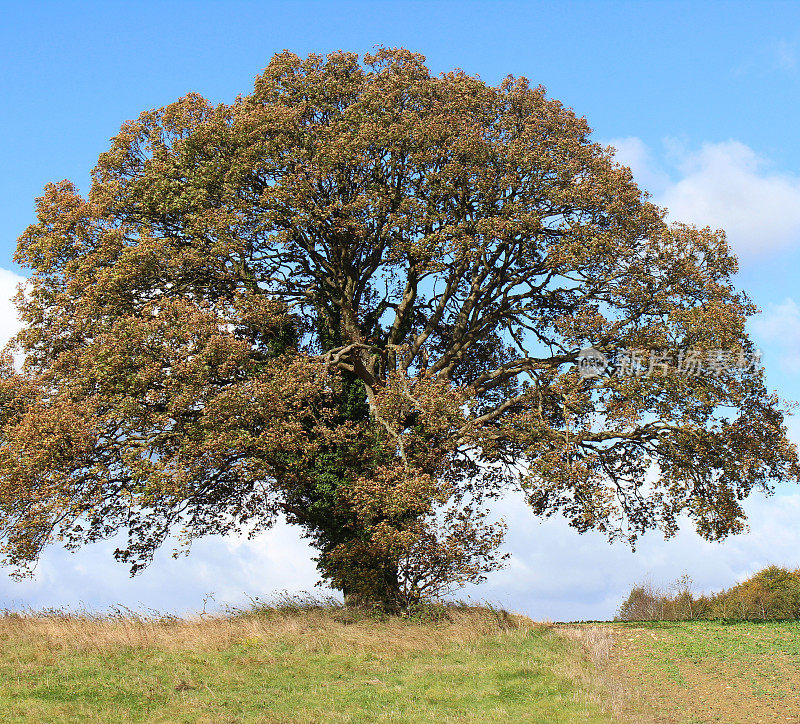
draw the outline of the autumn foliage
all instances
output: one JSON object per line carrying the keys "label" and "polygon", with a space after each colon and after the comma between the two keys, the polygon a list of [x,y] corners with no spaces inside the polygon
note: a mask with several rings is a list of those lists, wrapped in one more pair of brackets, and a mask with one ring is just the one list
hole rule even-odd
{"label": "autumn foliage", "polygon": [[683,576],[671,586],[665,589],[660,589],[651,583],[644,583],[634,586],[618,611],[617,620],[629,621],[662,620],[800,620],[800,570],[791,570],[773,565],[763,569],[744,581],[716,593],[706,594],[697,594],[692,591],[691,582],[688,576]]}
{"label": "autumn foliage", "polygon": [[782,412],[755,367],[691,377],[670,374],[582,377],[574,366],[580,350],[592,345],[610,355],[625,347],[753,350],[743,325],[755,308],[730,282],[737,265],[721,232],[664,223],[664,211],[651,204],[609,150],[592,142],[586,122],[522,78],[509,77],[495,88],[458,70],[432,77],[421,55],[383,48],[373,55],[274,56],[249,95],[215,106],[195,93],[125,124],[97,163],[86,199],[68,181],[49,185],[38,202],[38,221],[20,237],[16,259],[32,272],[18,303],[26,326],[14,343],[26,360],[20,371],[7,359],[0,384],[0,530],[7,562],[24,571],[54,539],[73,546],[127,532],[117,556],[138,570],[173,533],[187,543],[202,535],[243,531],[255,534],[282,518],[301,526],[318,550],[320,575],[351,598],[392,607],[443,593],[500,566],[503,525],[488,516],[491,500],[513,487],[523,491],[536,515],[562,514],[580,531],[594,529],[633,540],[650,527],[672,534],[684,514],[710,539],[742,529],[742,498],[798,474],[796,452],[786,438]]}

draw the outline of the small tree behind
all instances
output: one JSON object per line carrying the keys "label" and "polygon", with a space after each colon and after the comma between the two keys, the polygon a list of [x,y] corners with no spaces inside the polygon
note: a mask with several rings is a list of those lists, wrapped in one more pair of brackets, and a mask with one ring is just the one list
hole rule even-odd
{"label": "small tree behind", "polygon": [[690,582],[687,575],[677,580],[670,591],[660,589],[649,583],[635,585],[617,613],[617,620],[628,621],[653,620],[687,620],[698,619],[707,620],[722,619],[753,620],[800,619],[800,570],[791,571],[777,566],[768,566],[741,583],[714,594],[695,596],[691,590]]}

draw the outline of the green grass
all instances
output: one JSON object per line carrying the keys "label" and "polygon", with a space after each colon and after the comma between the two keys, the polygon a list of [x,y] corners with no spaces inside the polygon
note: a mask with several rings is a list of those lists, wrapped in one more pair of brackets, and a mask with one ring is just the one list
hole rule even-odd
{"label": "green grass", "polygon": [[298,615],[282,617],[243,617],[241,621],[209,621],[193,624],[173,623],[123,623],[59,619],[5,620],[0,626],[0,720],[7,722],[139,722],[239,722],[262,721],[311,722],[441,722],[496,721],[519,722],[602,722],[612,720],[596,706],[597,694],[591,687],[590,666],[577,645],[547,627],[518,623],[509,629],[465,616],[463,620],[443,624],[393,620],[340,623],[319,614],[311,622]]}
{"label": "green grass", "polygon": [[0,616],[0,722],[536,722],[745,722],[800,721],[800,622],[735,623],[711,622],[617,623],[582,625],[542,625],[494,609],[455,607],[431,620],[369,617],[333,607],[301,607],[191,620],[62,615]]}

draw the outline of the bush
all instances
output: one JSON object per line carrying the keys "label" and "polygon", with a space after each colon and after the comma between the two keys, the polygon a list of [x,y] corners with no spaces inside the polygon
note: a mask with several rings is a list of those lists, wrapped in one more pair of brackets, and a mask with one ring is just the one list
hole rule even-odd
{"label": "bush", "polygon": [[615,620],[632,621],[716,619],[755,620],[800,619],[800,570],[791,571],[777,566],[770,566],[757,573],[748,580],[715,594],[695,596],[691,590],[691,580],[685,574],[667,590],[655,588],[650,582],[635,585],[619,609]]}
{"label": "bush", "polygon": [[663,597],[647,583],[634,586],[626,600],[619,609],[616,619],[626,621],[642,621],[657,620],[663,617]]}

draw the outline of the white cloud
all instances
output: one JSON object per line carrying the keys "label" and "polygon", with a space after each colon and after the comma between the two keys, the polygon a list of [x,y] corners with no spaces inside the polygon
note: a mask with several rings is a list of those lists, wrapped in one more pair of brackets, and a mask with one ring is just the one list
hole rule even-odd
{"label": "white cloud", "polygon": [[16,294],[17,286],[26,280],[24,278],[8,270],[0,268],[0,349],[20,330],[20,323],[17,315],[17,311],[12,301],[12,297]]}
{"label": "white cloud", "polygon": [[665,140],[662,162],[656,160],[651,150],[637,137],[610,140],[611,145],[618,149],[617,159],[633,169],[635,179],[654,195],[654,202],[669,209],[671,220],[724,229],[734,249],[743,254],[766,253],[800,243],[800,176],[771,172],[768,162],[743,143],[736,141],[703,144],[699,150],[692,151],[675,141]]}
{"label": "white cloud", "polygon": [[779,40],[771,46],[771,51],[776,67],[781,70],[789,71],[793,71],[797,69],[797,48],[796,43],[790,42],[786,40]]}
{"label": "white cloud", "polygon": [[[512,555],[508,569],[492,575],[484,585],[467,588],[463,593],[475,599],[492,601],[540,619],[565,620],[612,617],[632,584],[649,576],[656,582],[668,582],[687,571],[701,590],[719,590],[772,563],[800,566],[799,493],[770,498],[755,495],[746,505],[751,521],[751,532],[722,543],[710,543],[688,530],[667,542],[655,534],[644,537],[635,553],[622,544],[610,545],[600,534],[578,534],[559,518],[537,522],[518,495],[499,502],[496,512],[509,522],[507,549]],[[296,528],[281,524],[252,540],[214,537],[197,542],[188,556],[172,559],[169,548],[159,552],[152,566],[131,580],[126,567],[112,560],[116,540],[89,546],[73,554],[53,546],[43,554],[35,579],[18,582],[0,575],[0,607],[88,606],[101,609],[118,603],[132,607],[145,606],[180,613],[201,610],[206,594],[214,593],[214,605],[243,604],[249,596],[267,596],[282,590],[312,590],[317,579],[311,548]],[[678,155],[682,179],[673,183],[640,139],[623,139],[614,143],[620,159],[632,166],[636,177],[651,184],[658,200],[673,199],[676,208],[699,217],[706,213],[732,232],[733,242],[741,246],[755,243],[754,229],[765,227],[773,239],[791,240],[800,228],[800,217],[783,227],[770,216],[778,207],[767,191],[777,194],[800,209],[800,185],[793,179],[764,175],[762,164],[745,145],[733,143],[704,146],[699,153]],[[800,307],[789,298],[752,322],[756,337],[782,351],[782,362],[800,371]],[[10,298],[23,278],[0,268],[0,342],[4,344],[20,327]],[[724,196],[724,184],[728,182],[763,224],[747,221]],[[800,439],[800,429],[793,418],[789,423],[795,440]],[[791,216],[794,210],[788,206],[781,210]]]}
{"label": "white cloud", "polygon": [[698,153],[686,153],[680,166],[684,176],[661,195],[661,201],[670,211],[672,218],[725,229],[736,247],[743,251],[754,251],[780,248],[797,241],[800,236],[800,179],[786,175],[771,174],[766,171],[766,163],[744,144],[732,141],[718,144],[704,144]]}
{"label": "white cloud", "polygon": [[634,175],[634,179],[639,186],[653,194],[657,193],[671,183],[668,175],[659,165],[653,156],[650,148],[640,139],[636,137],[621,138],[613,139],[608,143],[616,150],[616,157],[619,162],[630,167]]}
{"label": "white cloud", "polygon": [[742,56],[732,72],[736,76],[749,77],[750,82],[764,78],[768,78],[777,72],[783,74],[794,74],[798,67],[798,44],[796,39],[788,39],[784,38],[764,43]]}
{"label": "white cloud", "polygon": [[782,303],[770,305],[765,312],[750,321],[750,326],[756,339],[761,343],[767,344],[777,352],[779,363],[783,371],[789,374],[800,374],[800,308],[793,298],[786,298]]}
{"label": "white cloud", "polygon": [[134,608],[144,607],[178,614],[201,611],[207,596],[213,596],[208,606],[209,611],[228,605],[246,605],[250,597],[267,597],[284,590],[295,592],[313,589],[317,579],[311,557],[313,552],[300,537],[297,530],[283,524],[251,541],[234,537],[210,537],[196,542],[188,554],[174,559],[169,541],[156,555],[153,563],[136,577],[130,578],[128,566],[114,561],[113,550],[124,542],[124,538],[93,544],[72,553],[53,545],[42,554],[34,578],[17,581],[0,574],[0,608],[88,607],[95,610],[103,610],[119,604]]}
{"label": "white cloud", "polygon": [[[707,543],[688,530],[666,543],[656,534],[646,536],[635,553],[622,544],[610,545],[600,534],[578,534],[559,518],[537,522],[518,494],[499,502],[495,512],[510,524],[506,549],[512,554],[509,567],[491,576],[485,584],[468,588],[463,593],[475,599],[492,601],[539,618],[558,620],[603,618],[612,616],[632,584],[649,575],[655,581],[670,582],[686,570],[701,589],[720,589],[771,563],[799,566],[800,533],[796,523],[800,515],[800,493],[769,499],[755,496],[747,505],[753,531],[720,544]],[[196,542],[189,555],[174,559],[168,546],[160,551],[149,568],[131,580],[127,567],[113,560],[114,540],[89,546],[73,554],[54,546],[44,552],[34,579],[18,582],[0,575],[0,608],[63,606],[103,608],[116,604],[183,613],[202,609],[206,594],[214,594],[212,606],[244,604],[249,596],[267,597],[275,592],[313,590],[317,579],[312,549],[296,527],[281,524],[252,540],[239,537],[213,537]],[[800,311],[793,300],[788,299],[761,319],[759,332],[765,340],[800,340]],[[8,301],[22,277],[0,269],[0,310],[3,314],[0,334],[9,337],[18,327],[14,310]],[[646,160],[645,148],[632,143],[628,148]],[[796,440],[800,429],[793,426]]]}
{"label": "white cloud", "polygon": [[[754,496],[746,504],[752,532],[718,543],[706,542],[688,529],[666,542],[657,533],[645,536],[635,552],[623,544],[610,544],[600,534],[579,534],[558,518],[537,521],[517,494],[498,503],[497,512],[510,524],[506,550],[512,553],[509,568],[493,574],[485,584],[466,588],[460,595],[479,601],[489,601],[537,618],[556,620],[599,619],[612,617],[632,585],[648,577],[656,583],[668,584],[687,571],[698,590],[720,590],[773,563],[794,568],[800,566],[800,532],[796,526],[800,515],[800,493],[784,494],[774,497]],[[281,525],[253,540],[214,537],[197,542],[190,555],[173,560],[166,549],[160,552],[152,566],[134,579],[128,577],[126,567],[113,561],[114,541],[89,546],[73,555],[55,547],[48,549],[42,559],[36,579],[19,582],[0,578],[0,606],[15,608],[27,605],[105,608],[112,605],[143,606],[179,613],[201,610],[206,593],[215,594],[210,607],[246,603],[248,596],[265,597],[280,591],[312,591],[317,578],[312,559],[313,552],[296,528]]]}
{"label": "white cloud", "polygon": [[503,502],[504,513],[509,526],[508,547],[516,563],[510,568],[493,576],[486,584],[470,591],[475,597],[498,601],[512,609],[525,611],[537,618],[568,620],[605,618],[613,616],[633,584],[649,577],[658,584],[669,584],[686,571],[691,576],[698,590],[718,590],[745,579],[754,572],[773,563],[794,568],[800,566],[798,520],[800,513],[800,492],[769,498],[756,494],[745,504],[750,520],[750,532],[719,543],[705,541],[688,528],[669,541],[655,533],[645,536],[634,551],[622,543],[610,544],[599,533],[577,534],[564,520],[555,518],[532,525],[533,517],[517,497]]}

